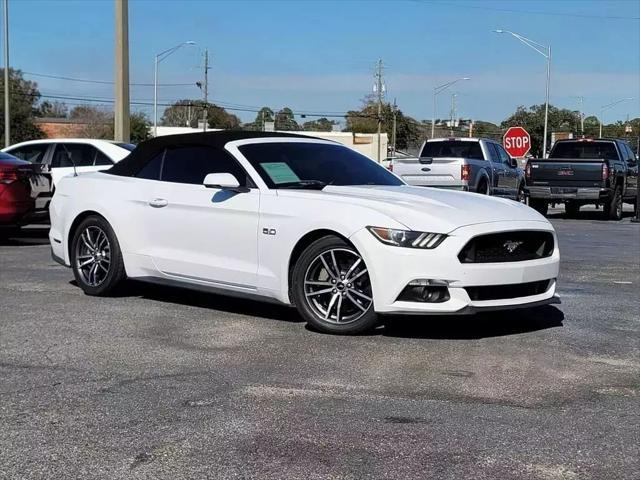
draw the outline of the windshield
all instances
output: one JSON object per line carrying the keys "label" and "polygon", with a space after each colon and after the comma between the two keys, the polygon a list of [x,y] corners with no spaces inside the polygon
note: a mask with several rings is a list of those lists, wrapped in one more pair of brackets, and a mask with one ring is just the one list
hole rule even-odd
{"label": "windshield", "polygon": [[295,142],[281,143],[257,143],[240,146],[239,149],[257,171],[269,188],[312,188],[327,185],[403,185],[403,182],[384,168],[361,154],[341,145]]}
{"label": "windshield", "polygon": [[610,141],[605,142],[599,141],[592,142],[580,141],[574,142],[558,142],[553,149],[549,158],[560,159],[602,159],[613,160],[618,159],[618,155],[614,143]]}
{"label": "windshield", "polygon": [[448,140],[444,141],[436,141],[426,142],[426,143],[419,157],[426,157],[436,158],[445,157],[464,158],[484,160],[479,141],[465,141]]}

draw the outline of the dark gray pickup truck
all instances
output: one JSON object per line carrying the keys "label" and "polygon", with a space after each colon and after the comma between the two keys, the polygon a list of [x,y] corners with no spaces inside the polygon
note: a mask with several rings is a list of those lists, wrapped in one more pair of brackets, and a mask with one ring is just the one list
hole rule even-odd
{"label": "dark gray pickup truck", "polygon": [[541,213],[546,215],[549,203],[564,203],[567,215],[575,217],[581,205],[590,204],[603,205],[605,217],[619,221],[622,217],[622,202],[637,204],[638,160],[626,141],[614,139],[578,139],[576,140],[560,140],[556,142],[547,159],[530,159],[525,167],[525,192],[528,197],[529,205]]}

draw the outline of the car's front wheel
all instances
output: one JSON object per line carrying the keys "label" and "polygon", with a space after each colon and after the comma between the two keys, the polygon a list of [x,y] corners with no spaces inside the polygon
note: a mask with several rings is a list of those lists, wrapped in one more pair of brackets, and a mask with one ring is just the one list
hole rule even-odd
{"label": "car's front wheel", "polygon": [[344,334],[357,334],[373,328],[377,322],[377,317],[373,307],[373,296],[369,273],[363,259],[353,246],[336,236],[327,236],[315,241],[305,249],[295,265],[292,277],[292,297],[299,312],[308,323],[318,330],[329,333]]}
{"label": "car's front wheel", "polygon": [[74,234],[71,247],[71,263],[76,281],[85,293],[89,295],[104,296],[112,293],[125,277],[125,270],[121,251],[115,233],[107,221],[102,217],[96,215],[88,217],[81,222]]}

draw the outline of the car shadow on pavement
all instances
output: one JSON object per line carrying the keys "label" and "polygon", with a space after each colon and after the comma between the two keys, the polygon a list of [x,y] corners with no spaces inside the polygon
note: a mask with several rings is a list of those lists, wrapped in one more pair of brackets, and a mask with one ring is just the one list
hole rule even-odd
{"label": "car shadow on pavement", "polygon": [[24,228],[7,230],[9,229],[0,230],[0,246],[25,246],[44,245],[49,243],[48,233],[50,228],[48,225],[35,225]]}
{"label": "car shadow on pavement", "polygon": [[[131,280],[126,280],[113,297],[138,297],[150,300],[207,309],[235,314],[255,316],[273,320],[277,320],[289,322],[302,322],[302,319],[293,308],[282,305],[243,298],[221,295],[214,293],[178,287],[161,285]],[[78,287],[77,282],[73,280],[71,284]]]}
{"label": "car shadow on pavement", "polygon": [[382,319],[384,327],[376,330],[379,334],[390,337],[411,338],[462,340],[470,340],[528,333],[563,326],[564,315],[562,311],[553,306],[545,306],[530,309],[508,310],[489,312],[466,316],[458,315],[436,316],[387,316]]}

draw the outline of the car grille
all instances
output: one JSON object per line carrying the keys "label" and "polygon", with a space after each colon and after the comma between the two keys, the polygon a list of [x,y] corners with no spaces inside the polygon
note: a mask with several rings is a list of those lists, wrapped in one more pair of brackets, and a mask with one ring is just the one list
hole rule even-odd
{"label": "car grille", "polygon": [[554,248],[554,239],[552,233],[539,231],[512,231],[479,236],[470,240],[457,256],[461,263],[487,263],[514,262],[539,259],[551,256]]}
{"label": "car grille", "polygon": [[519,284],[496,285],[490,286],[464,287],[467,293],[472,301],[493,300],[508,299],[538,295],[547,291],[552,281],[553,280],[543,280],[539,281]]}

